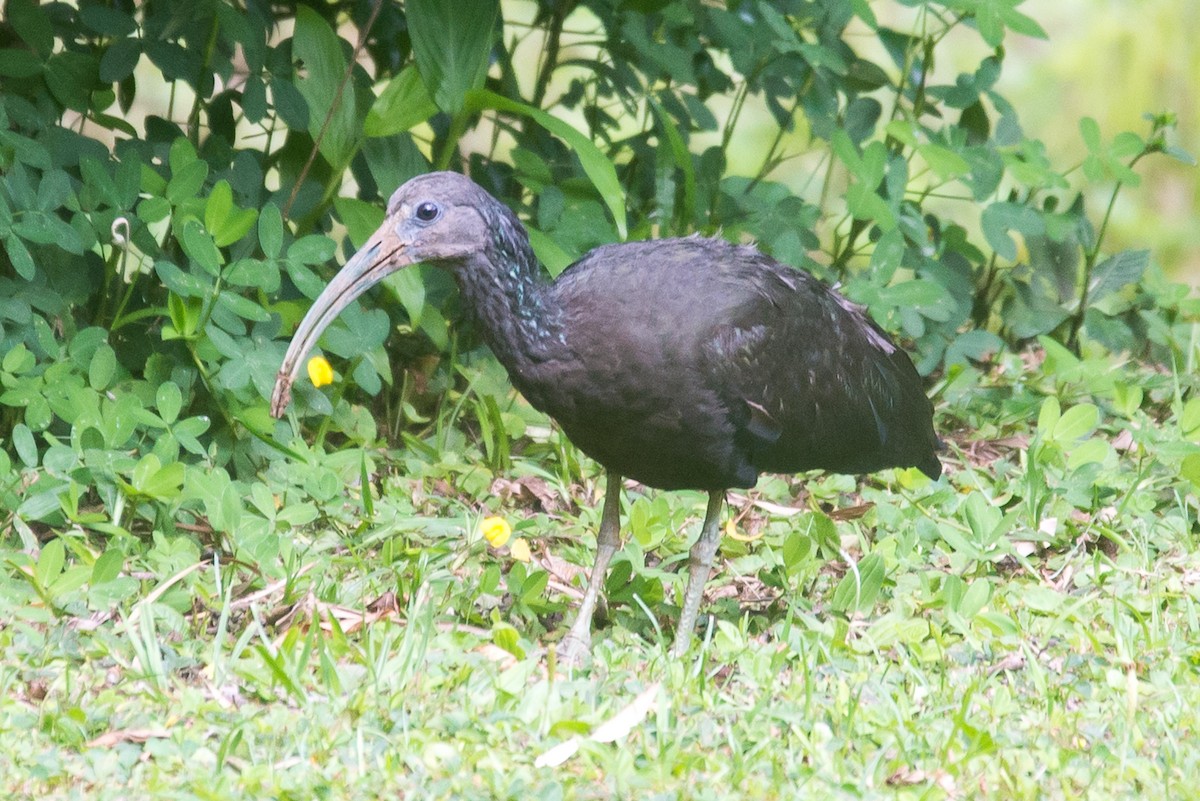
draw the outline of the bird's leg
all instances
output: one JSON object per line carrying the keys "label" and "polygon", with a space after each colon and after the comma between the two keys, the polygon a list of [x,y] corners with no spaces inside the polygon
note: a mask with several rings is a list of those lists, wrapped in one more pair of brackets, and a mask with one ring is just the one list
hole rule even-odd
{"label": "bird's leg", "polygon": [[724,490],[714,490],[710,492],[705,518],[699,537],[690,552],[689,569],[689,578],[684,597],[674,643],[671,650],[671,656],[677,658],[685,655],[690,644],[704,590],[721,537],[720,515],[724,498]]}
{"label": "bird's leg", "polygon": [[620,501],[622,485],[622,477],[610,471],[607,478],[601,522],[597,537],[596,557],[576,619],[559,646],[560,659],[569,666],[579,665],[590,655],[592,620],[610,560],[619,546],[620,512]]}

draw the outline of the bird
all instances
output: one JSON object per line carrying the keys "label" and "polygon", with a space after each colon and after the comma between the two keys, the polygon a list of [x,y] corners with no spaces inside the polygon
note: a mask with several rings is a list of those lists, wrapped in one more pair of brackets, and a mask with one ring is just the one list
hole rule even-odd
{"label": "bird", "polygon": [[568,438],[607,471],[595,559],[576,617],[557,649],[564,662],[575,665],[591,658],[593,617],[609,564],[620,544],[620,497],[625,478],[662,490],[692,489],[709,493],[705,516],[688,558],[688,578],[670,654],[674,659],[687,654],[721,534],[720,517],[727,489],[753,487],[761,473],[791,474],[815,470],[861,475],[892,467],[914,467],[935,480],[942,474],[931,404],[912,360],[860,307],[803,270],[780,263],[754,247],[699,235],[601,245],[551,279],[544,274],[517,215],[468,177],[454,172],[432,172],[409,179],[391,195],[383,224],[336,274],[299,323],[284,357],[271,397],[271,415],[283,417],[302,364],[328,324],[351,302],[390,273],[421,262],[450,272],[487,345],[530,404],[556,421]]}

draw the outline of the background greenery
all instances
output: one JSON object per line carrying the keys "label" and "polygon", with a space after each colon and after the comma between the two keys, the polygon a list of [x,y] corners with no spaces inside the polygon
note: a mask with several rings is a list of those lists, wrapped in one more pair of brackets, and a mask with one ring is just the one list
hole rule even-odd
{"label": "background greenery", "polygon": [[[441,797],[704,796],[793,794],[1045,797],[1194,794],[1197,675],[1196,485],[1200,485],[1200,400],[1195,399],[1196,300],[1167,278],[1153,245],[1184,266],[1195,231],[1129,225],[1125,190],[1192,158],[1177,143],[1174,111],[1120,104],[1131,119],[1054,119],[1052,147],[1008,96],[1003,71],[1045,31],[1014,0],[754,2],[471,2],[467,14],[435,0],[298,6],[9,0],[0,29],[0,518],[4,579],[0,584],[0,775],[10,796],[344,796],[406,793]],[[520,213],[552,274],[600,242],[698,232],[746,241],[834,282],[909,344],[936,400],[949,475],[937,483],[903,470],[860,481],[845,476],[775,477],[732,499],[733,516],[710,597],[714,626],[686,664],[666,663],[661,632],[682,587],[678,568],[702,505],[696,494],[632,491],[625,507],[627,546],[614,564],[594,669],[562,677],[546,647],[575,598],[594,540],[598,470],[516,395],[473,333],[446,275],[415,267],[344,314],[321,342],[340,375],[328,391],[302,385],[289,420],[271,421],[265,404],[290,331],[340,259],[373,230],[395,185],[430,168],[462,169]],[[476,523],[503,514],[533,553],[486,545]]]}

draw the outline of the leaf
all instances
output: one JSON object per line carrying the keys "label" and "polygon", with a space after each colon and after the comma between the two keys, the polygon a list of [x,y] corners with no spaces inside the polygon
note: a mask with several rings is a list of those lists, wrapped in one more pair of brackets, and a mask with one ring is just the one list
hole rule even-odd
{"label": "leaf", "polygon": [[296,87],[305,100],[309,109],[308,130],[323,157],[339,172],[352,158],[358,143],[358,122],[356,118],[355,87],[347,71],[341,40],[322,17],[307,6],[301,5],[297,11],[292,53],[301,62],[304,75],[296,81]]}
{"label": "leaf", "polygon": [[74,228],[54,214],[39,210],[30,210],[12,223],[12,231],[24,239],[42,245],[53,245],[75,255],[80,255],[83,251],[83,240]]}
{"label": "leaf", "polygon": [[209,274],[215,277],[220,274],[220,266],[224,260],[213,239],[198,220],[188,219],[184,224],[179,240],[187,256]]}
{"label": "leaf", "polygon": [[46,588],[61,573],[65,562],[65,547],[63,541],[56,537],[45,544],[42,548],[36,564],[34,576],[39,586]]}
{"label": "leaf", "polygon": [[383,221],[384,211],[376,204],[353,198],[336,197],[333,201],[334,207],[337,212],[338,216],[346,227],[351,241],[355,247],[361,247],[379,227]]}
{"label": "leaf", "polygon": [[870,554],[855,565],[844,575],[833,593],[831,604],[834,609],[846,613],[868,609],[874,604],[883,583],[885,575],[885,566],[883,558],[877,554]]}
{"label": "leaf", "polygon": [[225,179],[221,179],[214,186],[206,202],[204,219],[206,228],[210,231],[217,246],[225,247],[236,242],[246,235],[253,226],[257,218],[257,212],[252,209],[240,209],[234,204],[230,184]]}
{"label": "leaf", "polygon": [[28,281],[32,281],[36,273],[36,267],[26,245],[16,236],[9,236],[4,242],[6,252],[17,274]]}
{"label": "leaf", "polygon": [[156,401],[155,405],[161,418],[169,425],[175,422],[182,407],[182,394],[179,388],[175,383],[168,381],[160,385],[156,392]]}
{"label": "leaf", "polygon": [[105,584],[112,581],[118,577],[124,565],[124,553],[116,547],[109,547],[93,564],[89,583],[94,587]]}
{"label": "leaf", "polygon": [[499,6],[498,0],[408,0],[405,7],[408,30],[412,43],[414,58],[421,77],[438,108],[456,117],[465,109],[467,93],[482,86],[487,72]]}
{"label": "leaf", "polygon": [[116,372],[117,363],[115,351],[109,345],[105,344],[97,348],[90,362],[89,371],[89,384],[94,390],[101,391],[108,388]]}
{"label": "leaf", "polygon": [[1068,409],[1055,424],[1051,436],[1052,441],[1063,443],[1071,443],[1085,436],[1095,429],[1099,422],[1099,409],[1092,403],[1083,403]]}
{"label": "leaf", "polygon": [[566,123],[534,107],[513,101],[486,90],[478,90],[469,96],[467,109],[471,112],[488,109],[529,117],[548,131],[564,140],[576,154],[584,171],[611,212],[620,237],[624,239],[627,235],[625,195],[612,162],[592,141]]}
{"label": "leaf", "polygon": [[987,207],[981,215],[981,223],[985,238],[999,256],[1010,261],[1016,261],[1018,257],[1017,246],[1008,231],[1015,230],[1025,235],[1036,235],[1045,233],[1045,225],[1041,216],[1036,210],[1020,204],[1007,202],[996,202]]}
{"label": "leaf", "polygon": [[11,438],[18,457],[27,467],[34,468],[38,463],[38,452],[33,435],[29,427],[23,423],[18,423],[13,428]]}
{"label": "leaf", "polygon": [[1093,304],[1111,294],[1119,291],[1126,286],[1140,282],[1149,262],[1149,250],[1128,250],[1115,254],[1094,267],[1089,285],[1089,303]]}
{"label": "leaf", "polygon": [[364,124],[364,134],[369,137],[384,137],[407,131],[414,126],[427,120],[436,113],[438,109],[414,65],[410,65],[390,80],[369,111]]}
{"label": "leaf", "polygon": [[167,186],[165,196],[172,205],[178,205],[197,196],[202,188],[208,174],[208,163],[202,160],[196,159],[174,173]]}
{"label": "leaf", "polygon": [[264,255],[272,259],[277,258],[282,249],[283,229],[282,215],[277,206],[272,202],[268,202],[263,207],[259,216],[259,239]]}

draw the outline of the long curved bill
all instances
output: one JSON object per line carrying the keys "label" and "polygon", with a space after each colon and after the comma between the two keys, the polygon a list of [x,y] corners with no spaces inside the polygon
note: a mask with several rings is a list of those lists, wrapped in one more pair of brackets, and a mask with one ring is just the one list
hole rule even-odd
{"label": "long curved bill", "polygon": [[271,400],[270,414],[277,418],[282,417],[290,401],[292,386],[308,355],[324,330],[350,303],[389,274],[414,263],[410,255],[406,253],[407,243],[398,237],[391,222],[386,220],[384,225],[373,234],[366,244],[353,255],[314,302],[295,332],[278,373]]}

